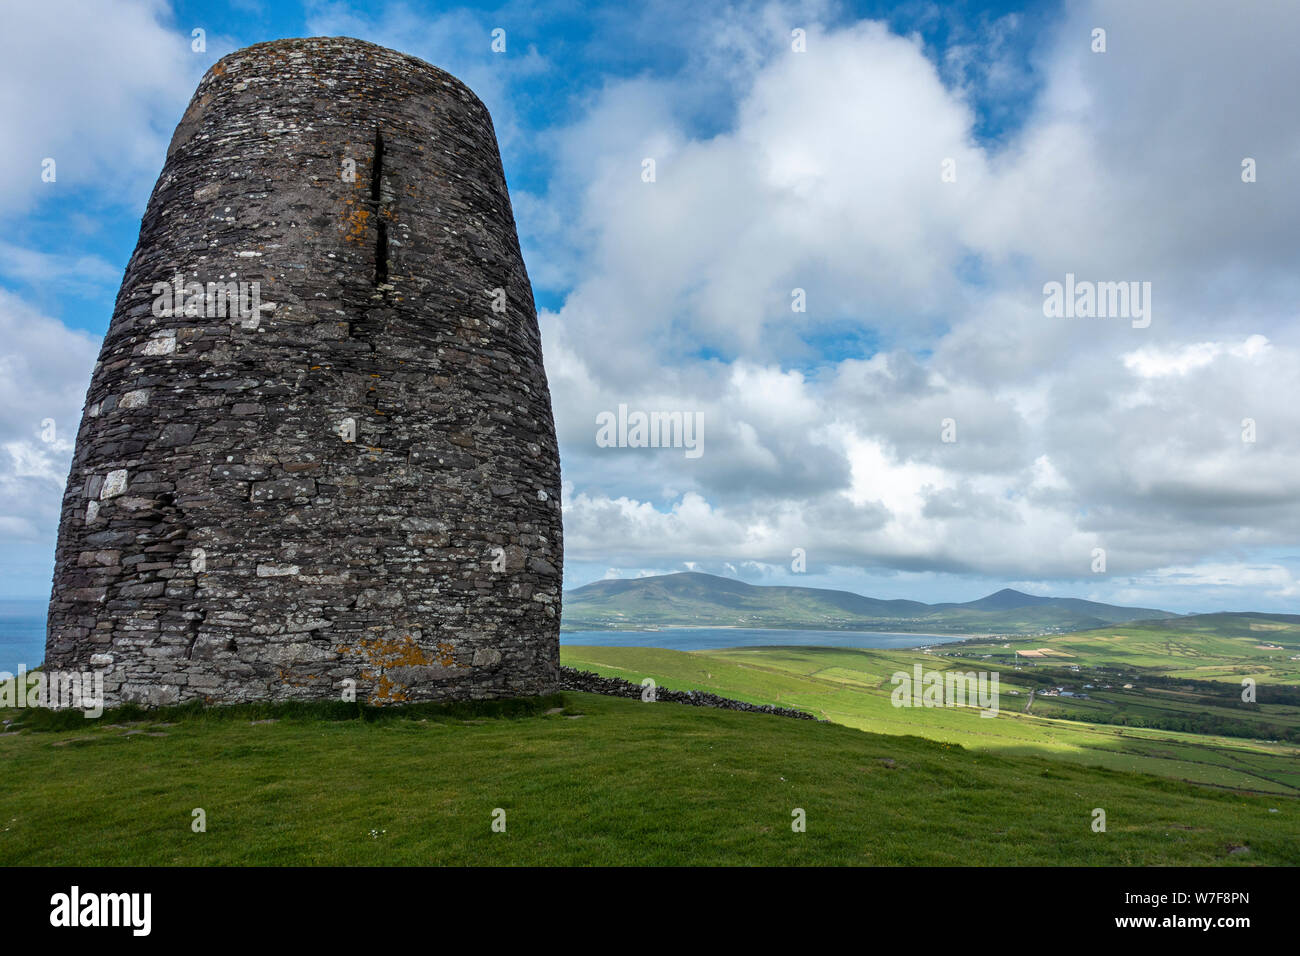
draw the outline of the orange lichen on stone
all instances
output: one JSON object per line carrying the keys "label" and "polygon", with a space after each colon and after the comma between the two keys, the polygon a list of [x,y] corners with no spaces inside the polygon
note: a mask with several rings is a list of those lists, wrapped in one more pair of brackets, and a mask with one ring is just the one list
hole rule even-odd
{"label": "orange lichen on stone", "polygon": [[318,675],[312,674],[303,675],[305,679],[296,679],[292,678],[288,670],[282,667],[276,667],[278,682],[286,686],[295,687],[306,687],[311,686],[311,683],[316,680]]}
{"label": "orange lichen on stone", "polygon": [[375,685],[375,691],[370,699],[371,703],[381,706],[387,704],[409,701],[409,696],[405,692],[404,688],[394,682],[385,674],[381,674]]}
{"label": "orange lichen on stone", "polygon": [[[345,236],[345,240],[351,242],[364,242],[370,212],[363,208],[358,207],[345,213],[344,217],[345,223],[345,228],[350,227],[349,233]],[[352,201],[347,199],[346,204],[351,205]]]}
{"label": "orange lichen on stone", "polygon": [[384,638],[362,639],[354,646],[340,646],[340,652],[365,658],[361,675],[363,679],[374,682],[374,689],[369,699],[370,703],[381,706],[410,700],[409,687],[392,678],[388,672],[391,668],[439,665],[445,667],[454,666],[454,648],[448,642],[441,642],[436,646],[437,656],[432,658],[409,634],[399,638]]}

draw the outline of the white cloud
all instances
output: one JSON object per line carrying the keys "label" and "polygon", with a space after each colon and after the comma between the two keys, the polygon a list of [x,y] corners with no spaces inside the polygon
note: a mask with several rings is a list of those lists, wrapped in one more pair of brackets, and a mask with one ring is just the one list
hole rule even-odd
{"label": "white cloud", "polygon": [[1251,336],[1238,346],[1215,342],[1202,342],[1171,348],[1144,347],[1122,355],[1124,366],[1142,378],[1152,378],[1171,375],[1183,375],[1193,370],[1209,366],[1218,356],[1226,354],[1234,357],[1250,359],[1263,356],[1269,345],[1267,337],[1258,334]]}
{"label": "white cloud", "polygon": [[[4,85],[0,92],[0,127],[9,132],[0,142],[0,209],[23,211],[44,197],[95,194],[96,200],[142,205],[158,173],[171,133],[201,75],[223,46],[220,38],[210,35],[207,54],[192,52],[189,31],[173,24],[169,5],[163,0],[117,0],[109,5],[94,0],[61,0],[57,3],[6,4],[4,30],[0,32],[0,62],[4,62]],[[42,159],[55,159],[57,182],[41,182]]]}
{"label": "white cloud", "polygon": [[6,344],[0,356],[0,535],[6,546],[0,564],[4,570],[0,594],[41,593],[49,584],[60,507],[90,372],[98,352],[97,341],[33,310],[16,297],[0,289],[0,341]]}
{"label": "white cloud", "polygon": [[46,290],[57,289],[60,294],[94,294],[116,286],[121,281],[121,271],[97,255],[40,253],[8,242],[0,242],[0,276],[10,281],[32,286],[43,286]]}
{"label": "white cloud", "polygon": [[[511,54],[492,57],[487,15],[456,9],[430,19],[399,2],[360,12],[341,2],[309,3],[309,32],[355,34],[417,54],[461,77],[489,104],[507,162],[546,147],[554,167],[548,193],[513,195],[534,280],[568,290],[562,309],[541,315],[546,359],[564,458],[566,547],[570,561],[623,576],[685,566],[756,573],[787,566],[793,546],[846,577],[886,572],[925,588],[969,574],[1024,581],[1084,580],[1095,593],[1149,595],[1180,586],[1287,600],[1296,581],[1284,564],[1242,557],[1292,544],[1300,532],[1300,383],[1295,379],[1300,136],[1292,90],[1300,85],[1300,7],[1248,1],[1228,16],[1210,6],[1100,2],[1072,5],[1032,39],[1040,88],[1023,126],[981,143],[972,96],[1026,91],[1031,73],[1011,56],[1023,20],[1006,16],[930,61],[920,43],[868,22],[838,26],[825,4],[652,7],[598,24],[602,42],[660,44],[682,52],[683,69],[613,81],[572,105],[572,123],[524,136],[528,80],[556,67],[511,22]],[[0,209],[23,210],[42,197],[39,158],[59,158],[59,184],[142,203],[175,122],[204,66],[162,0],[70,1],[15,9],[0,43],[10,77],[34,77],[29,96],[0,90],[0,122],[22,134],[0,145]],[[0,373],[0,533],[35,541],[53,529],[68,448],[39,442],[37,423],[48,416],[74,429],[95,344],[5,295]],[[1042,284],[1072,271],[1081,279],[1152,281],[1156,313],[1148,330],[1109,320],[1049,320],[1042,315]],[[677,450],[597,449],[594,415],[623,403],[646,410],[695,410],[705,415],[705,456],[690,461]],[[14,240],[0,246],[3,275],[18,282],[111,283],[112,269],[96,257],[33,252]],[[1092,548],[1106,547],[1112,578],[1100,584],[1088,572]],[[1091,54],[1087,41],[1096,22],[1108,25],[1109,52]],[[808,53],[789,51],[790,26],[808,29]],[[1258,160],[1259,182],[1241,182],[1240,160]],[[807,293],[807,312],[790,310],[794,288]],[[656,182],[641,181],[644,158],[656,159]],[[945,418],[956,421],[957,442],[939,439]],[[955,160],[957,182],[941,181],[943,160]],[[1257,441],[1242,442],[1244,418],[1256,421]],[[67,31],[94,9],[95,30]]]}
{"label": "white cloud", "polygon": [[[1104,546],[1115,579],[1294,541],[1300,530],[1300,448],[1285,439],[1300,425],[1294,318],[1297,197],[1283,185],[1300,169],[1300,139],[1255,79],[1300,76],[1290,51],[1300,33],[1300,11],[1252,5],[1249,30],[1200,8],[1176,17],[1107,1],[1071,10],[1054,34],[1038,38],[1044,87],[1024,126],[996,148],[977,144],[965,87],[946,87],[918,44],[869,23],[827,30],[810,23],[807,55],[766,46],[728,79],[739,97],[731,125],[699,137],[675,106],[685,81],[642,78],[608,87],[564,136],[547,206],[575,263],[576,285],[560,311],[543,316],[545,349],[565,457],[573,562],[622,556],[633,566],[684,560],[782,563],[794,545],[833,565],[981,574],[1032,580],[1091,579],[1091,549]],[[669,455],[591,454],[594,412],[617,405],[704,408],[711,435],[705,458],[689,464]],[[1042,315],[1042,283],[1071,271],[1082,279],[1153,281],[1156,310],[1151,329],[1111,320],[1049,320]],[[868,359],[823,352],[816,336],[846,328],[866,331],[882,344]],[[1239,179],[1241,155],[1270,155],[1274,180],[1259,191]],[[1109,24],[1110,53],[1092,55],[1087,43],[1093,21]],[[657,158],[657,182],[640,181],[640,159]],[[790,312],[791,288],[807,291],[808,313]],[[940,182],[940,160],[956,159],[957,183]],[[1260,423],[1257,443],[1240,440],[1245,417]],[[942,443],[940,421],[955,418],[959,440]]]}

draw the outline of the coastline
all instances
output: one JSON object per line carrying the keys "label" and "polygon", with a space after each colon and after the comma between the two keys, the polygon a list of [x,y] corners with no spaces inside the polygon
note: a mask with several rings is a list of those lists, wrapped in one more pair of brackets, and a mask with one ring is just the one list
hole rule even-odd
{"label": "coastline", "polygon": [[650,633],[673,630],[731,630],[754,631],[768,630],[785,632],[792,631],[807,631],[852,634],[881,634],[939,638],[945,640],[993,639],[1031,637],[1035,635],[952,632],[941,633],[867,628],[846,628],[803,626],[739,625],[692,625],[664,624],[666,625],[617,627],[561,627],[560,634],[585,633]]}

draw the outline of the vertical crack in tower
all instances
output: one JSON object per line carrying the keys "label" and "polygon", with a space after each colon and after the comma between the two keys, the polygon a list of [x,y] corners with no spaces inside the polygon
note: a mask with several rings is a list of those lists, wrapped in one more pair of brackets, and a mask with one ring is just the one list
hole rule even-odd
{"label": "vertical crack in tower", "polygon": [[388,282],[388,235],[385,213],[389,211],[384,208],[382,197],[384,166],[384,143],[381,130],[376,129],[373,152],[371,179],[371,197],[377,230],[377,236],[375,254],[375,287],[380,288]]}

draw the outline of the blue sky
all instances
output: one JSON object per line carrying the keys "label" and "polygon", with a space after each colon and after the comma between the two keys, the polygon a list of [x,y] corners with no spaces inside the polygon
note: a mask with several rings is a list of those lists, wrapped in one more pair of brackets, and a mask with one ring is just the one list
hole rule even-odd
{"label": "blue sky", "polygon": [[[545,194],[551,177],[546,134],[559,132],[585,101],[611,81],[644,76],[673,77],[691,61],[684,33],[666,29],[660,42],[645,43],[646,33],[632,33],[619,6],[599,3],[523,4],[457,4],[410,2],[388,5],[389,16],[368,17],[360,11],[385,7],[314,2],[292,3],[252,0],[223,3],[202,1],[158,6],[158,23],[176,33],[178,47],[189,48],[193,29],[206,30],[207,51],[190,53],[191,73],[199,74],[233,49],[272,38],[315,35],[312,26],[357,12],[355,22],[382,29],[396,20],[424,23],[408,31],[411,41],[449,50],[437,38],[440,20],[453,20],[458,44],[437,64],[460,76],[474,70],[491,71],[503,77],[499,95],[506,94],[522,132],[503,155],[510,190]],[[1032,98],[1036,82],[1030,40],[1035,25],[1059,16],[1058,4],[961,3],[945,4],[849,3],[828,13],[827,24],[874,18],[888,23],[895,32],[921,36],[927,56],[955,82],[970,82],[977,119],[974,134],[991,145],[1015,130]],[[145,194],[138,188],[125,195],[91,173],[79,180],[76,167],[63,167],[62,188],[40,198],[26,248],[51,255],[88,257],[92,264],[92,281],[68,282],[56,288],[40,282],[24,283],[7,274],[2,285],[57,313],[68,326],[101,335],[107,327],[118,280],[135,245]],[[1020,73],[1015,88],[990,87],[975,65],[964,69],[947,63],[944,53],[954,44],[975,41],[1010,16],[1020,24],[1001,44]],[[727,96],[699,102],[682,118],[693,135],[706,138],[724,130],[733,119],[734,100]],[[836,356],[875,346],[870,330],[855,326],[820,334],[810,343],[816,352]],[[538,308],[559,309],[571,284],[560,281],[534,287]],[[512,75],[510,62],[544,55],[548,67]],[[666,26],[691,9],[686,5],[665,6],[657,17]],[[491,52],[491,30],[507,29],[506,55]],[[492,93],[483,94],[492,109]]]}
{"label": "blue sky", "polygon": [[[801,583],[931,601],[971,599],[1003,586],[1184,610],[1293,608],[1300,589],[1296,352],[1297,64],[1300,12],[1260,1],[1241,4],[1233,18],[1180,3],[828,3],[474,4],[135,0],[62,0],[5,13],[0,102],[5,131],[0,206],[21,227],[0,242],[0,389],[0,598],[48,594],[57,508],[89,372],[171,132],[203,71],[228,51],[265,39],[326,33],[358,36],[423,57],[467,81],[492,111],[540,317],[565,472],[567,583],[693,568],[769,583]],[[1069,272],[1099,281],[1151,281],[1155,320],[1143,330],[1117,319],[1048,320],[1041,287]],[[697,462],[672,449],[598,448],[594,418],[618,405],[702,413],[708,445]],[[42,158],[57,159],[57,182],[40,182]],[[645,156],[659,164],[653,185],[638,177]],[[1242,182],[1243,158],[1258,160],[1259,180]],[[506,30],[506,53],[491,52],[492,29]],[[1245,418],[1260,423],[1256,442],[1240,440]],[[790,312],[793,289],[806,291],[807,312]],[[807,553],[807,572],[790,569],[794,548]],[[806,31],[806,49],[791,49],[791,30]],[[191,50],[193,29],[205,30],[206,50]],[[951,418],[957,441],[939,438]],[[47,418],[59,437],[41,440]]]}

